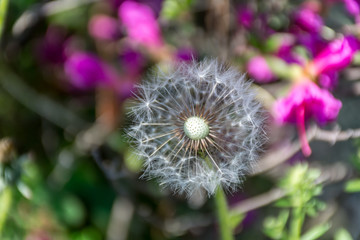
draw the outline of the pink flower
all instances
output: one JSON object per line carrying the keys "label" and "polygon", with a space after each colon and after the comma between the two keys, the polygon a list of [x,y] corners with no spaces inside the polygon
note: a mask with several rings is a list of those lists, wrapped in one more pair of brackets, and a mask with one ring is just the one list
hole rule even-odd
{"label": "pink flower", "polygon": [[250,60],[247,65],[247,70],[250,76],[254,78],[255,82],[262,83],[268,83],[274,81],[276,78],[274,74],[272,72],[265,58],[259,55],[260,56],[256,56],[251,59]]}
{"label": "pink flower", "polygon": [[88,26],[88,30],[91,36],[98,39],[103,40],[113,40],[119,37],[120,33],[118,24],[117,20],[113,18],[106,15],[96,15],[91,18],[91,19]]}
{"label": "pink flower", "polygon": [[330,90],[334,90],[338,83],[338,72],[326,72],[328,73],[323,73],[318,76],[318,82],[320,86],[326,89]]}
{"label": "pink flower", "polygon": [[334,98],[331,93],[326,90],[320,88],[314,83],[309,80],[306,80],[295,85],[287,96],[276,101],[274,108],[275,119],[281,124],[288,123],[296,124],[302,145],[302,150],[305,156],[309,156],[311,154],[311,150],[307,141],[305,130],[305,122],[311,119],[315,119],[318,124],[323,125],[336,119],[342,105],[341,101]]}
{"label": "pink flower", "polygon": [[122,23],[126,29],[128,34],[128,37],[135,42],[142,44],[149,47],[160,47],[163,43],[161,35],[160,28],[155,18],[155,15],[151,8],[143,4],[130,1],[125,1],[120,5],[118,12],[119,17]]}
{"label": "pink flower", "polygon": [[295,24],[301,28],[303,30],[312,33],[316,33],[320,31],[322,29],[323,25],[323,21],[321,17],[311,9],[303,7],[298,10],[294,13],[294,20]]}
{"label": "pink flower", "polygon": [[55,26],[49,26],[46,33],[45,37],[40,41],[36,49],[37,50],[37,54],[42,62],[46,63],[47,65],[48,63],[55,64],[63,64],[66,59],[65,49],[66,47],[66,31],[63,29],[59,27]]}
{"label": "pink flower", "polygon": [[331,42],[314,58],[313,63],[313,67],[316,75],[326,72],[331,71],[337,71],[341,70],[346,67],[350,64],[356,51],[357,51],[359,46],[356,38],[352,36],[347,36],[340,39],[337,39]]}
{"label": "pink flower", "polygon": [[360,14],[360,10],[359,1],[355,0],[342,0],[344,1],[346,10],[351,14],[351,15],[356,16]]}
{"label": "pink flower", "polygon": [[190,61],[194,59],[196,55],[196,53],[194,49],[188,47],[185,47],[177,49],[176,56],[176,60],[179,61]]}
{"label": "pink flower", "polygon": [[246,28],[250,28],[252,26],[254,19],[254,14],[253,10],[246,6],[242,6],[244,7],[239,8],[237,16],[238,22],[240,25]]}
{"label": "pink flower", "polygon": [[139,52],[131,48],[127,47],[123,49],[123,52],[119,55],[120,59],[118,60],[122,61],[120,63],[123,68],[123,71],[125,71],[125,74],[128,75],[132,76],[136,76],[140,75],[144,67],[145,67],[146,61],[143,55]]}
{"label": "pink flower", "polygon": [[313,55],[311,56],[315,56],[323,50],[327,45],[325,41],[319,34],[309,33],[303,33],[299,34],[296,34],[296,37],[299,44],[307,48],[307,50]]}
{"label": "pink flower", "polygon": [[74,52],[66,61],[64,67],[65,72],[69,79],[72,85],[78,88],[83,90],[92,89],[100,83],[106,82],[105,83],[109,82],[110,78],[105,66],[100,59],[93,55],[89,53],[81,52]]}

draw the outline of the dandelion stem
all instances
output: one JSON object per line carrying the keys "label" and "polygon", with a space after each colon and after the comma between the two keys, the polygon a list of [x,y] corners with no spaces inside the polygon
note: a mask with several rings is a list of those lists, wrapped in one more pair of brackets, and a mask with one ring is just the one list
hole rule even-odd
{"label": "dandelion stem", "polygon": [[222,187],[220,185],[217,189],[215,196],[215,201],[217,212],[220,230],[221,239],[224,240],[232,240],[234,239],[230,222],[229,212],[225,194]]}

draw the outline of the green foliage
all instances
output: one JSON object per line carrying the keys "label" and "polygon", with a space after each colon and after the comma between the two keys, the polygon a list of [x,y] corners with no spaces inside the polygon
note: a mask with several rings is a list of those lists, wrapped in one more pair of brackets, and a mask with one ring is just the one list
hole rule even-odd
{"label": "green foliage", "polygon": [[288,239],[286,231],[284,231],[286,225],[289,218],[290,212],[286,210],[282,210],[278,216],[279,217],[269,217],[265,219],[264,224],[264,233],[269,237],[273,239],[279,240],[283,240]]}
{"label": "green foliage", "polygon": [[325,223],[314,227],[309,230],[302,236],[300,240],[313,240],[317,239],[327,232],[330,228],[332,226],[328,223]]}
{"label": "green foliage", "polygon": [[290,169],[288,173],[284,179],[282,179],[279,185],[287,194],[285,201],[287,199],[292,207],[302,207],[306,209],[318,207],[317,203],[320,201],[314,199],[314,197],[320,195],[322,190],[322,186],[316,183],[316,179],[321,175],[320,171],[315,169],[309,169],[308,165],[304,164],[303,166],[299,164]]}
{"label": "green foliage", "polygon": [[353,239],[347,230],[346,230],[342,228],[343,229],[339,229],[335,234],[335,236],[334,240],[353,240]]}
{"label": "green foliage", "polygon": [[[312,240],[317,239],[323,235],[331,226],[327,223],[316,226],[309,230],[303,235],[301,233],[303,223],[306,216],[312,217],[316,216],[319,210],[323,210],[325,208],[325,204],[317,199],[315,198],[322,192],[322,186],[316,182],[320,175],[320,171],[315,169],[310,169],[305,163],[304,165],[298,164],[290,169],[285,177],[280,181],[279,186],[285,191],[286,196],[275,203],[276,206],[283,208],[290,208],[291,212],[284,209],[277,218],[270,217],[265,220],[264,227],[264,233],[272,239],[281,240],[291,239],[294,240]],[[289,224],[289,229],[286,228]]]}
{"label": "green foliage", "polygon": [[176,18],[182,14],[183,13],[189,10],[193,3],[193,0],[165,0],[163,3],[162,11],[161,12],[161,16],[167,19],[171,20]]}
{"label": "green foliage", "polygon": [[7,10],[8,6],[9,0],[0,0],[0,40],[3,32],[3,31],[5,23]]}
{"label": "green foliage", "polygon": [[139,155],[134,152],[131,148],[128,148],[124,155],[124,162],[126,166],[130,171],[135,172],[135,173],[140,172],[141,168],[142,168],[143,162],[139,156]]}
{"label": "green foliage", "polygon": [[351,193],[355,192],[359,192],[360,190],[360,179],[353,179],[348,181],[347,181],[345,185],[345,191]]}
{"label": "green foliage", "polygon": [[82,27],[87,25],[88,18],[87,13],[88,11],[86,7],[79,7],[73,9],[61,12],[60,12],[49,17],[50,24],[51,23],[57,25],[62,26],[69,29],[75,30],[79,32],[85,32],[83,31],[87,29],[86,28]]}
{"label": "green foliage", "polygon": [[242,222],[245,217],[245,215],[243,214],[234,213],[230,212],[228,217],[229,219],[229,223],[231,227],[232,230],[233,228],[233,230]]}

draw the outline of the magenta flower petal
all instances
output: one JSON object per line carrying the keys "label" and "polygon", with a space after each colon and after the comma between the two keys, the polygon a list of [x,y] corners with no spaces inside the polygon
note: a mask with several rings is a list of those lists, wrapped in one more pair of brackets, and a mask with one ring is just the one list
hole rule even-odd
{"label": "magenta flower petal", "polygon": [[334,98],[331,93],[324,89],[320,89],[316,84],[310,81],[305,81],[305,82],[295,85],[289,94],[284,98],[277,100],[274,106],[275,119],[280,123],[296,123],[297,119],[296,115],[298,110],[303,105],[305,109],[304,116],[304,120],[306,121],[313,118],[321,125],[322,125],[335,120],[337,116],[342,105],[341,101]]}
{"label": "magenta flower petal", "polygon": [[237,16],[238,23],[242,26],[246,28],[250,28],[252,26],[254,19],[254,14],[253,10],[246,6],[244,6],[239,8]]}
{"label": "magenta flower petal", "polygon": [[323,73],[318,76],[318,82],[320,86],[326,89],[330,90],[334,90],[338,83],[338,72],[326,72],[328,73]]}
{"label": "magenta flower petal", "polygon": [[68,77],[71,84],[80,89],[84,90],[94,88],[98,84],[102,82],[109,82],[109,77],[101,60],[94,55],[88,53],[80,52],[76,52],[69,57],[65,63],[64,68],[65,72]]}
{"label": "magenta flower petal", "polygon": [[129,75],[136,76],[140,74],[144,67],[146,63],[146,61],[143,55],[139,52],[133,49],[129,48],[125,48],[121,54],[120,55],[121,66],[122,66],[124,71]]}
{"label": "magenta flower petal", "polygon": [[115,19],[106,15],[96,15],[91,18],[88,27],[89,34],[93,37],[97,39],[104,40],[113,40],[117,38],[120,34],[118,21]]}
{"label": "magenta flower petal", "polygon": [[295,85],[288,95],[284,98],[277,100],[274,106],[274,114],[277,121],[282,124],[287,123],[291,123],[296,125],[298,130],[302,147],[302,151],[305,156],[309,156],[311,152],[306,136],[305,127],[305,122],[310,119],[315,119],[320,126],[336,119],[342,106],[341,102],[333,97],[327,90],[321,89],[313,82],[307,80],[299,84]]}
{"label": "magenta flower petal", "polygon": [[176,60],[181,61],[190,61],[194,59],[196,55],[195,50],[191,48],[185,47],[183,48],[179,48],[176,53]]}
{"label": "magenta flower petal", "polygon": [[135,42],[142,44],[149,47],[160,47],[163,43],[159,25],[155,18],[155,15],[151,8],[146,5],[130,1],[125,1],[120,5],[118,12],[119,17],[122,23],[126,29],[129,38]]}
{"label": "magenta flower petal", "polygon": [[37,54],[42,62],[46,63],[57,64],[63,64],[66,59],[65,49],[66,47],[66,34],[65,30],[59,27],[54,26],[50,26],[47,31],[45,36],[39,43],[36,49],[37,50]]}
{"label": "magenta flower petal", "polygon": [[360,14],[360,10],[359,1],[353,0],[342,0],[344,1],[346,10],[352,15],[355,16]]}
{"label": "magenta flower petal", "polygon": [[323,21],[321,17],[316,13],[312,10],[308,8],[301,8],[294,13],[294,20],[295,24],[305,31],[312,33],[316,33],[320,31],[322,29],[323,25]]}
{"label": "magenta flower petal", "polygon": [[347,36],[340,39],[337,39],[329,43],[327,47],[324,48],[322,52],[321,52],[315,57],[313,61],[315,72],[318,74],[329,71],[337,71],[341,70],[350,64],[355,53],[358,50],[359,46],[358,42],[356,38],[352,36]]}
{"label": "magenta flower petal", "polygon": [[261,56],[255,56],[248,62],[247,66],[247,70],[250,76],[253,77],[255,82],[262,83],[268,83],[273,81],[277,79],[276,78],[275,76],[272,72],[265,58]]}
{"label": "magenta flower petal", "polygon": [[299,44],[302,45],[307,48],[307,50],[313,55],[311,56],[315,56],[321,52],[327,45],[327,44],[323,38],[318,34],[310,33],[304,33],[300,34],[297,34],[296,37]]}

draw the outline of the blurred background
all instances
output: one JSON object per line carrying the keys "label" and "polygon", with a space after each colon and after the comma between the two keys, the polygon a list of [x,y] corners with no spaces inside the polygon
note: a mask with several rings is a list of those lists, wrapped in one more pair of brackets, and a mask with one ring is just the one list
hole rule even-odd
{"label": "blurred background", "polygon": [[156,180],[139,179],[142,172],[142,161],[130,146],[123,130],[132,123],[128,113],[133,100],[134,86],[146,80],[156,67],[166,71],[169,64],[215,57],[247,74],[268,116],[268,140],[257,166],[237,192],[227,193],[235,239],[296,239],[296,225],[302,240],[321,239],[347,240],[360,238],[360,143],[357,139],[360,135],[360,53],[360,0],[259,0],[249,1],[211,0],[58,0],[50,1],[28,0],[0,0],[0,239],[55,240],[190,239],[220,239],[215,207],[213,198],[201,194],[186,198],[161,187]]}

